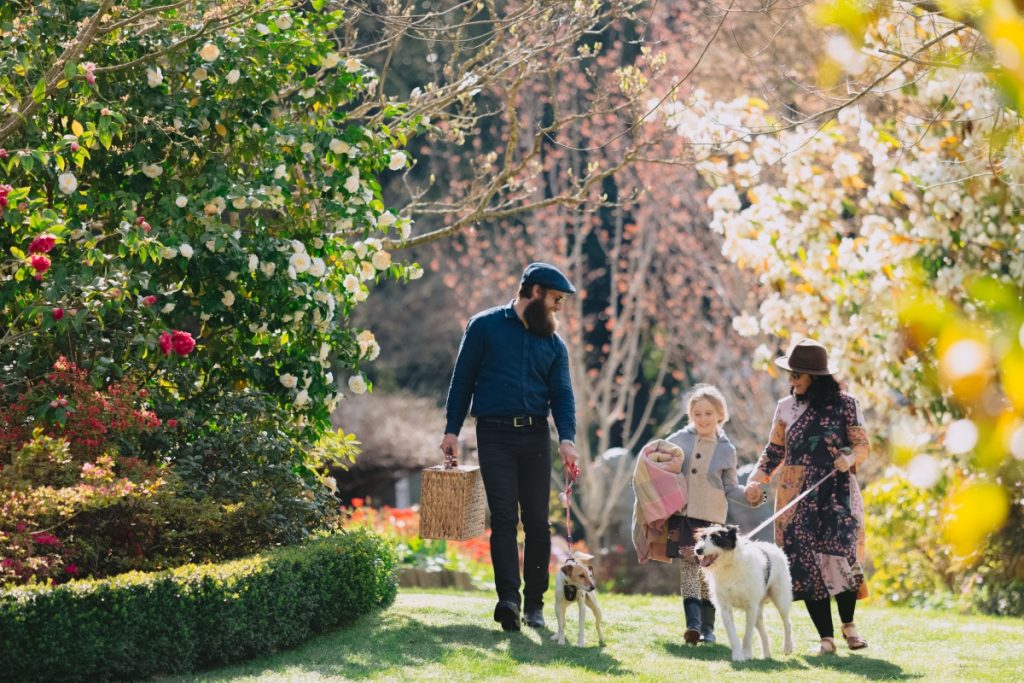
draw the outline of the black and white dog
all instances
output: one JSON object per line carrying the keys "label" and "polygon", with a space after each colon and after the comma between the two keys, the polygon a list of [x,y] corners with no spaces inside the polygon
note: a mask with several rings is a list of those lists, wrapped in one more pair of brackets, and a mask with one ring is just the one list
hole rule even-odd
{"label": "black and white dog", "polygon": [[[769,640],[763,622],[763,605],[768,600],[772,601],[780,613],[784,629],[784,654],[792,654],[793,646],[789,613],[792,601],[792,585],[788,561],[782,550],[774,544],[749,540],[738,536],[739,527],[713,525],[702,530],[694,549],[707,580],[712,601],[720,613],[729,637],[733,661],[744,661],[752,658],[752,637],[755,624],[760,636],[764,658],[770,658]],[[746,611],[746,626],[742,646],[738,639],[732,613],[734,608]]]}

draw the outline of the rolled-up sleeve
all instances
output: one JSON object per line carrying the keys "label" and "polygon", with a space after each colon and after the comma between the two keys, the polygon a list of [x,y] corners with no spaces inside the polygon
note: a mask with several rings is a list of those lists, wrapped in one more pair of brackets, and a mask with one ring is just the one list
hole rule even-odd
{"label": "rolled-up sleeve", "polygon": [[858,402],[852,397],[847,397],[844,407],[847,429],[847,437],[851,449],[852,465],[859,465],[867,459],[870,449],[869,442],[862,412]]}
{"label": "rolled-up sleeve", "polygon": [[446,406],[446,422],[445,433],[458,435],[468,412],[474,391],[483,354],[483,334],[476,319],[470,319],[462,339],[449,388]]}
{"label": "rolled-up sleeve", "polygon": [[575,441],[576,427],[576,417],[574,397],[570,377],[568,351],[564,343],[560,340],[557,358],[552,365],[548,380],[550,391],[551,410],[560,440]]}

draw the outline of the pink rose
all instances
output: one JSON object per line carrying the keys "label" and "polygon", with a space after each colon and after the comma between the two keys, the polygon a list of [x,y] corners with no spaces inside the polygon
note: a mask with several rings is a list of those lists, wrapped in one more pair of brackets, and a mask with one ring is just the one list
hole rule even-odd
{"label": "pink rose", "polygon": [[50,235],[41,235],[33,239],[29,246],[29,253],[34,254],[38,253],[43,254],[47,253],[52,250],[55,244],[55,238]]}
{"label": "pink rose", "polygon": [[42,279],[42,275],[51,267],[51,260],[44,254],[36,253],[29,260],[30,265],[36,272],[36,279]]}
{"label": "pink rose", "polygon": [[175,353],[182,356],[188,355],[195,348],[195,342],[190,333],[178,330],[173,331],[171,344]]}
{"label": "pink rose", "polygon": [[158,345],[162,352],[166,355],[170,353],[172,346],[172,336],[170,332],[165,331],[159,336]]}
{"label": "pink rose", "polygon": [[55,321],[60,321],[64,316],[64,309],[58,307],[52,308],[52,316]]}

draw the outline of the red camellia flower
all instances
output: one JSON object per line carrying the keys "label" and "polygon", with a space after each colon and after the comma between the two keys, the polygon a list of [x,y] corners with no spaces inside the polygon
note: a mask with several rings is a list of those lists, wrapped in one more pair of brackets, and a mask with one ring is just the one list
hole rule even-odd
{"label": "red camellia flower", "polygon": [[175,428],[179,425],[177,420],[172,418],[173,419],[168,419],[166,422],[167,427],[171,428]]}
{"label": "red camellia flower", "polygon": [[33,239],[29,246],[29,254],[45,254],[52,250],[55,244],[55,238],[50,235],[40,235]]}
{"label": "red camellia flower", "polygon": [[51,266],[51,261],[45,254],[37,253],[32,256],[29,260],[30,265],[36,272],[35,278],[41,280],[43,275]]}
{"label": "red camellia flower", "polygon": [[182,356],[188,355],[195,348],[195,342],[190,333],[178,330],[174,330],[172,334],[171,346],[175,353]]}
{"label": "red camellia flower", "polygon": [[64,316],[64,308],[56,307],[52,309],[52,315],[54,320],[57,321],[61,320]]}
{"label": "red camellia flower", "polygon": [[155,304],[158,298],[154,295],[150,295],[142,298],[142,303],[147,306],[150,306]]}
{"label": "red camellia flower", "polygon": [[158,345],[162,352],[166,355],[170,353],[172,345],[172,336],[170,332],[165,331],[159,336]]}
{"label": "red camellia flower", "polygon": [[65,566],[65,572],[72,576],[77,576],[79,570],[76,564],[69,564]]}

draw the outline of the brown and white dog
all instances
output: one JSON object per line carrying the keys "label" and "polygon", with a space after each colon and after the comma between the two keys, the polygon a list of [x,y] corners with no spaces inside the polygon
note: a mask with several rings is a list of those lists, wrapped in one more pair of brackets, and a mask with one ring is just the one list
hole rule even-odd
{"label": "brown and white dog", "polygon": [[596,587],[593,567],[589,564],[593,556],[576,550],[562,565],[556,574],[555,585],[555,607],[558,629],[551,639],[565,645],[565,615],[570,603],[575,603],[578,607],[579,620],[578,647],[584,647],[585,608],[589,607],[594,614],[599,643],[603,643],[601,628],[602,613],[596,599]]}
{"label": "brown and white dog", "polygon": [[[737,525],[713,525],[702,530],[694,549],[707,581],[712,600],[721,615],[729,637],[733,662],[752,659],[752,638],[755,625],[760,637],[763,656],[770,659],[769,640],[763,622],[763,605],[770,600],[779,611],[784,629],[783,652],[787,655],[791,654],[793,646],[789,613],[792,601],[792,585],[788,560],[783,551],[774,544],[749,540],[739,535]],[[745,632],[741,643],[738,637],[733,617],[734,608],[746,612]]]}

